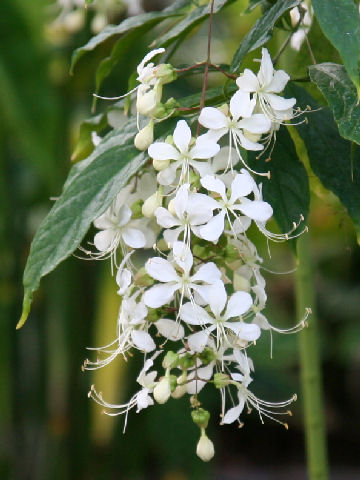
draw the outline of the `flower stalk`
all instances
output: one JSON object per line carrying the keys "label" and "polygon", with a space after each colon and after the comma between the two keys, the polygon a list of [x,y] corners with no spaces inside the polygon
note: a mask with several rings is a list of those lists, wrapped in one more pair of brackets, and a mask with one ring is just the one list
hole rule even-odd
{"label": "flower stalk", "polygon": [[325,429],[324,408],[322,386],[321,364],[318,337],[318,324],[315,300],[310,237],[308,233],[301,236],[297,241],[298,267],[296,274],[296,298],[298,315],[303,315],[304,310],[310,307],[312,311],[308,327],[299,334],[302,395],[304,403],[305,433],[306,437],[307,467],[310,480],[325,480],[329,478],[328,470],[327,449]]}

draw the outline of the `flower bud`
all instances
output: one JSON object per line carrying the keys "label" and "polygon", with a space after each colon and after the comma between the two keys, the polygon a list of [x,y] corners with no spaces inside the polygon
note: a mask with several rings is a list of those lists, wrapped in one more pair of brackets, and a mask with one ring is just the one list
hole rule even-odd
{"label": "flower bud", "polygon": [[174,368],[177,366],[179,358],[179,355],[172,351],[168,351],[165,356],[162,363],[163,368],[167,369]]}
{"label": "flower bud", "polygon": [[191,354],[187,353],[179,358],[179,366],[183,369],[187,369],[192,367],[195,365],[195,361],[194,357]]}
{"label": "flower bud", "polygon": [[153,88],[148,85],[142,84],[138,87],[137,94],[136,109],[138,113],[147,116],[151,115],[156,108],[161,99],[162,89],[161,85],[155,85]]}
{"label": "flower bud", "polygon": [[153,393],[154,399],[158,402],[156,403],[162,404],[166,403],[169,398],[171,394],[170,376],[168,375],[169,376],[165,376],[158,382],[153,391]]}
{"label": "flower bud", "polygon": [[142,207],[142,212],[143,216],[149,218],[153,217],[156,210],[156,209],[162,205],[162,196],[160,192],[156,190],[156,192],[146,199]]}
{"label": "flower bud", "polygon": [[175,205],[175,200],[173,197],[172,201],[171,199],[168,205],[168,210],[172,215],[176,216]]}
{"label": "flower bud", "polygon": [[170,160],[159,160],[153,159],[153,166],[155,170],[160,171],[165,169],[169,166],[170,162]]}
{"label": "flower bud", "polygon": [[230,379],[229,375],[222,373],[215,373],[214,376],[214,384],[216,388],[223,388],[229,384]]}
{"label": "flower bud", "polygon": [[215,453],[213,442],[209,439],[205,433],[205,431],[203,431],[198,442],[196,452],[199,458],[205,462],[210,461],[213,457]]}
{"label": "flower bud", "polygon": [[237,291],[244,291],[249,292],[251,286],[249,280],[243,276],[239,275],[238,273],[234,272],[233,282],[234,290]]}
{"label": "flower bud", "polygon": [[153,143],[154,139],[154,124],[153,120],[150,120],[148,124],[137,133],[134,140],[134,144],[136,148],[142,151],[144,151]]}
{"label": "flower bud", "polygon": [[133,213],[132,216],[133,219],[137,219],[142,218],[142,210],[143,200],[141,199],[139,199],[131,205],[131,209]]}
{"label": "flower bud", "polygon": [[186,380],[187,382],[187,371],[184,371],[177,379],[177,385],[171,395],[173,398],[178,399],[182,397],[187,391]]}
{"label": "flower bud", "polygon": [[179,105],[174,98],[171,98],[167,100],[165,104],[159,102],[155,109],[152,113],[152,117],[158,119],[164,119],[170,116]]}
{"label": "flower bud", "polygon": [[206,410],[202,408],[198,408],[198,409],[192,411],[191,414],[193,422],[198,426],[203,429],[207,428],[210,417],[210,413]]}
{"label": "flower bud", "polygon": [[176,72],[174,68],[171,64],[159,64],[156,68],[155,66],[154,72],[156,79],[163,84],[166,84],[176,80],[177,76]]}
{"label": "flower bud", "polygon": [[215,360],[216,356],[215,352],[211,349],[211,348],[207,347],[199,354],[199,357],[203,365],[207,365],[214,360]]}

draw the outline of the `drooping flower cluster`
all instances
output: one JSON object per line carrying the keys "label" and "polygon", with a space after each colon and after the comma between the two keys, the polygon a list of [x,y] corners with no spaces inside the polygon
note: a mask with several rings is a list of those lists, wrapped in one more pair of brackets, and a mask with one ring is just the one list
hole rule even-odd
{"label": "drooping flower cluster", "polygon": [[[117,334],[113,343],[97,349],[97,361],[85,360],[84,369],[90,370],[103,367],[120,355],[126,360],[136,349],[144,354],[144,366],[137,378],[140,388],[126,404],[117,405],[106,402],[93,386],[88,394],[111,415],[126,414],[134,407],[137,412],[152,405],[188,395],[193,419],[202,431],[196,453],[206,462],[214,456],[214,446],[205,433],[210,415],[201,405],[201,390],[213,387],[219,389],[221,398],[221,425],[236,422],[242,425],[245,405],[258,411],[261,420],[266,417],[288,426],[278,419],[279,412],[285,415],[295,396],[280,403],[268,402],[256,397],[249,388],[254,368],[246,349],[255,345],[264,330],[291,333],[304,327],[307,314],[293,329],[281,330],[271,326],[264,314],[267,299],[265,280],[261,273],[261,259],[254,244],[248,239],[247,232],[252,223],[269,238],[276,241],[289,239],[292,233],[275,235],[265,227],[273,212],[271,205],[263,199],[261,186],[256,183],[241,154],[241,149],[262,151],[265,136],[291,118],[295,99],[284,99],[279,95],[288,80],[286,72],[274,71],[268,51],[264,48],[258,76],[247,69],[237,80],[238,89],[227,106],[203,108],[197,121],[208,130],[195,139],[190,125],[183,119],[179,120],[171,136],[151,143],[147,151],[153,164],[146,167],[121,190],[109,208],[93,223],[97,229],[92,256],[99,258],[111,258],[121,302],[117,323]],[[163,65],[156,67],[149,61],[161,51],[155,50],[147,55],[138,67],[137,108],[138,114],[151,116],[160,103]],[[145,249],[148,260],[139,268],[135,268],[143,256],[138,252]],[[228,140],[228,145],[222,146],[218,143],[223,136]],[[152,105],[150,109],[143,109],[144,105]]]}

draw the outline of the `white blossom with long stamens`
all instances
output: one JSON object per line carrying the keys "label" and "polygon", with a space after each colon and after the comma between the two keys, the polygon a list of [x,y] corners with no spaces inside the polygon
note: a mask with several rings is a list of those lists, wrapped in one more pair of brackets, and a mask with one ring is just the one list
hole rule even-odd
{"label": "white blossom with long stamens", "polygon": [[215,141],[198,137],[192,146],[192,140],[191,131],[185,120],[179,120],[173,134],[174,145],[164,142],[156,142],[150,145],[148,152],[150,157],[157,162],[159,171],[158,176],[158,182],[162,185],[171,185],[175,180],[178,168],[181,168],[179,184],[185,183],[189,183],[189,170],[190,166],[202,176],[211,173],[211,169],[206,162],[201,162],[196,160],[210,159],[219,152],[220,147]]}
{"label": "white blossom with long stamens", "polygon": [[189,348],[195,352],[199,352],[203,351],[211,336],[213,337],[217,348],[221,345],[227,344],[230,348],[231,344],[228,338],[227,331],[231,331],[241,340],[248,342],[256,341],[260,337],[261,331],[255,324],[248,324],[242,321],[233,321],[234,318],[239,318],[251,308],[253,302],[250,294],[246,292],[237,291],[228,299],[224,286],[222,282],[218,282],[210,289],[207,298],[212,315],[207,312],[204,308],[191,303],[187,303],[181,306],[179,314],[181,319],[189,325],[201,326],[203,329],[196,333],[192,334],[188,337]]}
{"label": "white blossom with long stamens", "polygon": [[[221,272],[213,262],[204,263],[199,267],[195,273],[191,275],[191,271],[193,266],[193,256],[189,247],[183,242],[178,241],[173,243],[172,257],[172,261],[159,257],[154,257],[148,260],[145,265],[146,272],[153,278],[161,283],[153,286],[145,292],[144,297],[145,305],[152,308],[157,308],[162,306],[171,302],[176,292],[179,291],[181,295],[180,303],[185,296],[193,300],[193,292],[197,293],[203,299],[208,287],[221,279]],[[174,264],[181,272],[176,271]]]}

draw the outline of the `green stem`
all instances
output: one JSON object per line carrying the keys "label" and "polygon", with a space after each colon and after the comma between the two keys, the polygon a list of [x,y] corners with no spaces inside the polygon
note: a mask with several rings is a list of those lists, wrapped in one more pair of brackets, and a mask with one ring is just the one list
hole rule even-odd
{"label": "green stem", "polygon": [[297,248],[299,265],[296,274],[296,296],[298,317],[303,316],[306,308],[311,308],[312,313],[309,319],[309,325],[300,334],[300,353],[302,394],[304,405],[304,409],[308,475],[310,480],[328,480],[327,448],[325,431],[324,412],[321,369],[318,340],[318,329],[315,299],[315,294],[310,245],[310,236],[307,232],[298,239]]}

